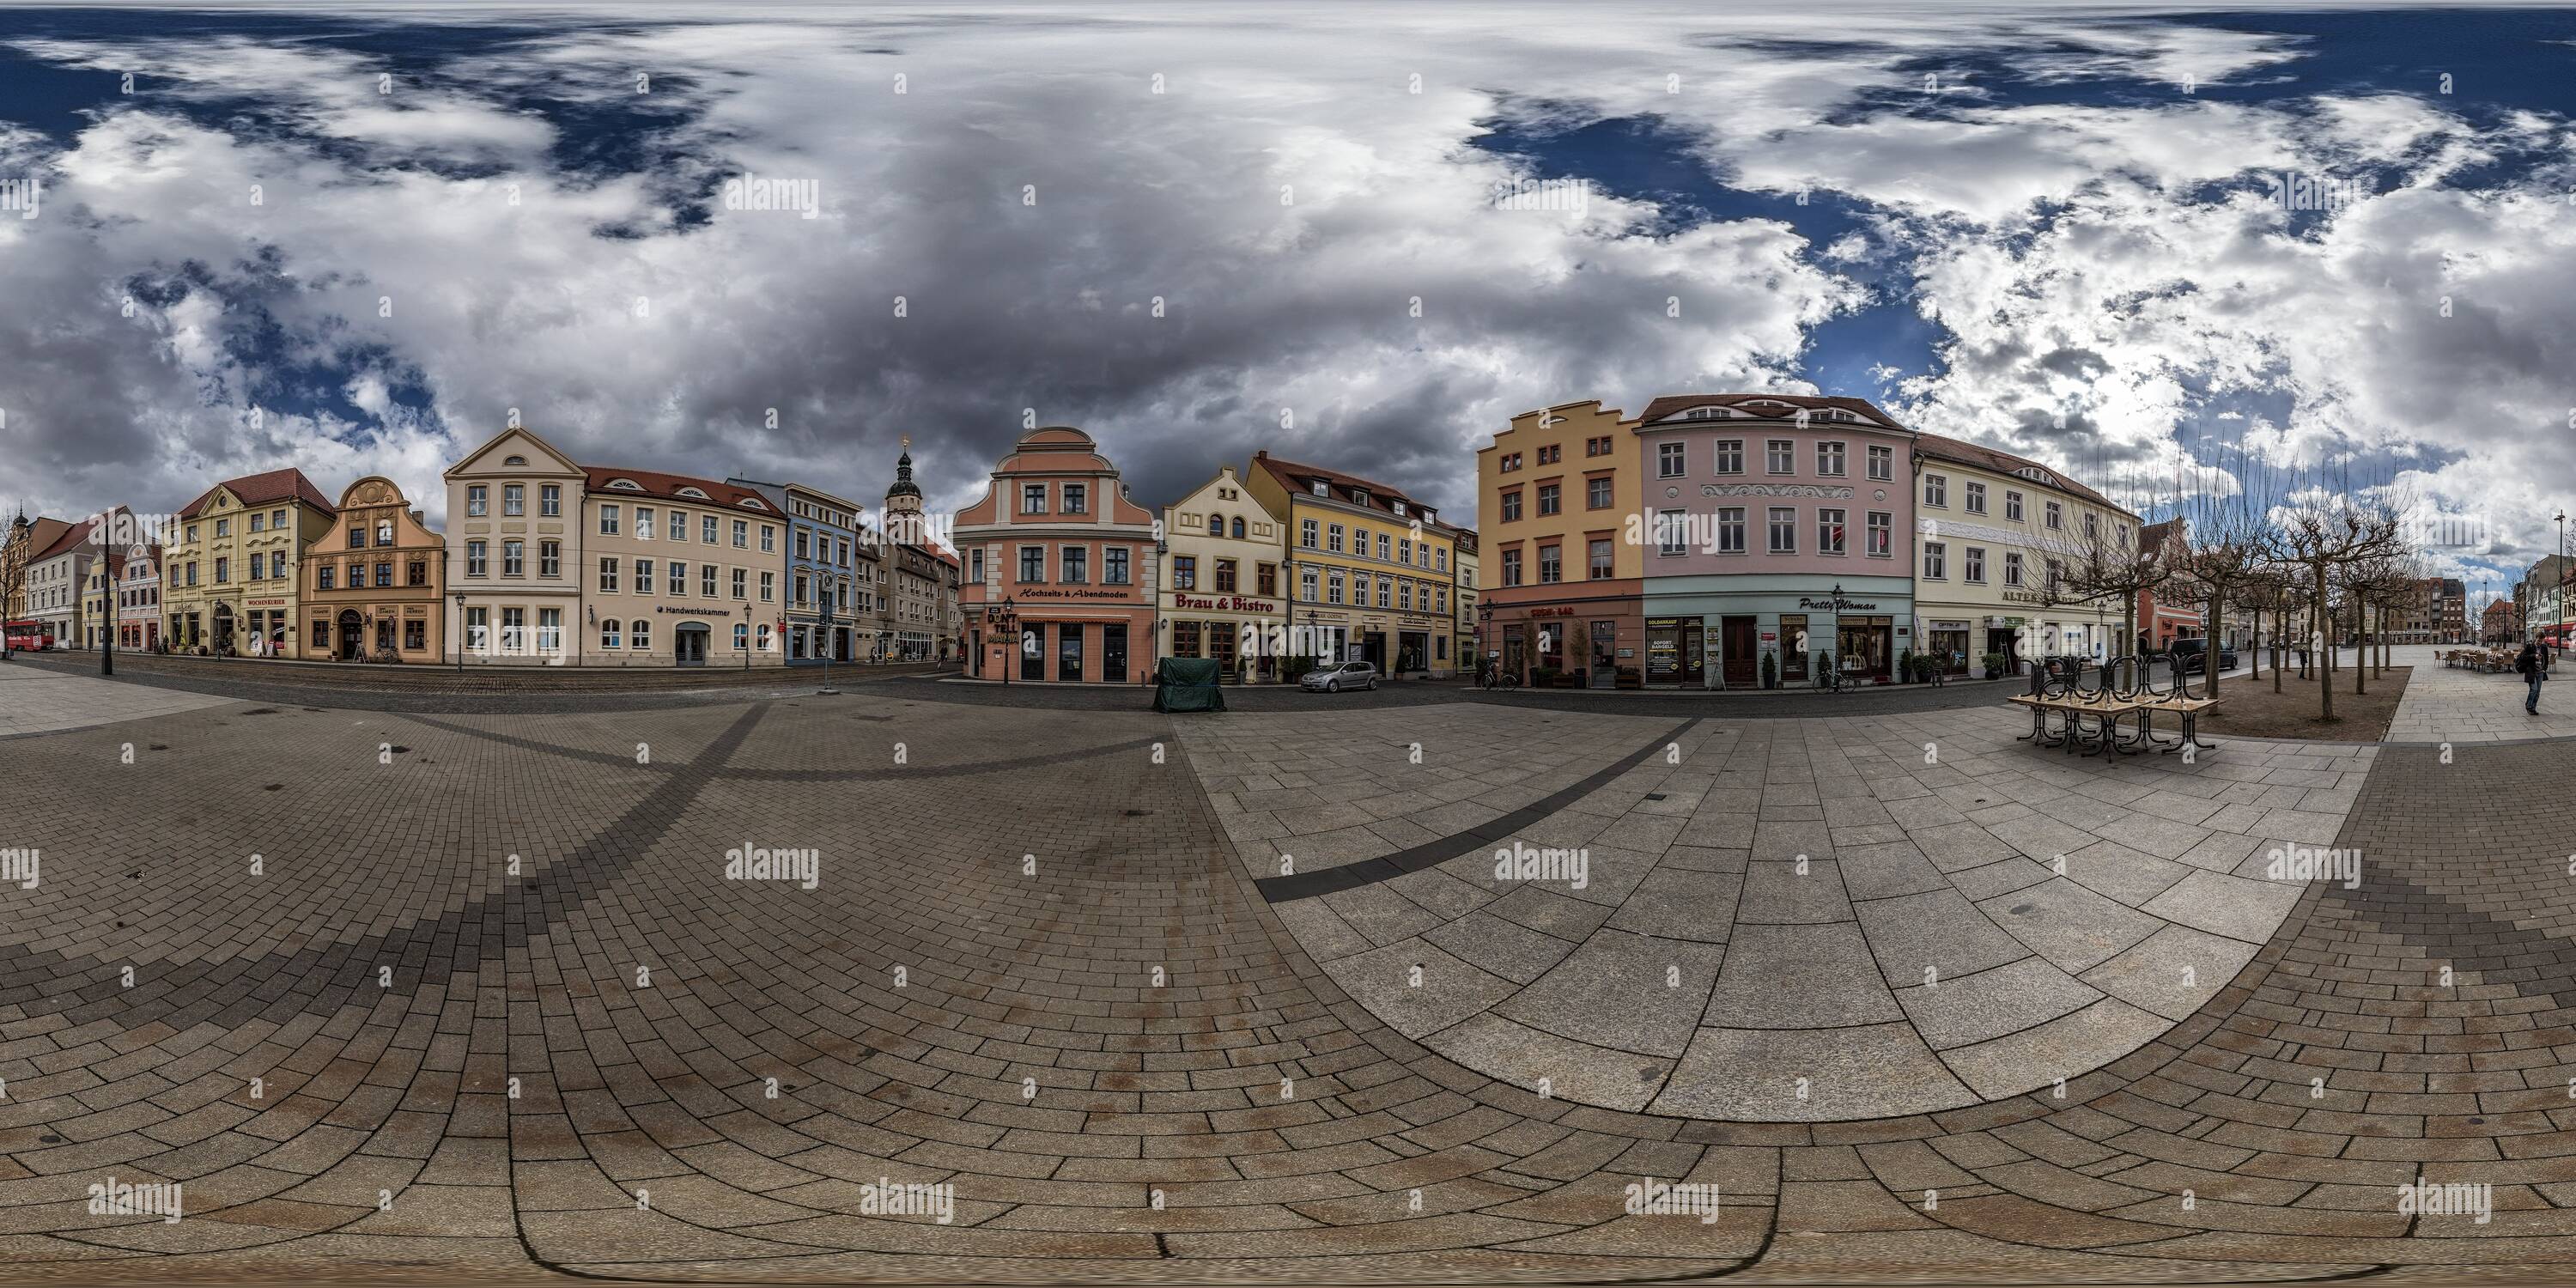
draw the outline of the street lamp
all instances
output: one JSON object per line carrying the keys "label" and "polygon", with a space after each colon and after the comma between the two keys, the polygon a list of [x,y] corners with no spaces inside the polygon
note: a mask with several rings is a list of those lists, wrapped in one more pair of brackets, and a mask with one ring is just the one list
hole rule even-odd
{"label": "street lamp", "polygon": [[[1489,600],[1480,601],[1478,608],[1479,631],[1476,642],[1476,647],[1480,655],[1477,659],[1480,675],[1488,658],[1482,654],[1499,652],[1492,648],[1491,623],[1493,608]],[[1494,669],[1499,674],[1499,657],[1494,658]]]}
{"label": "street lamp", "polygon": [[987,621],[994,629],[996,635],[1012,641],[1006,648],[1006,662],[1001,669],[1003,683],[1007,686],[1010,682],[1012,666],[1010,659],[1015,658],[1020,646],[1017,625],[1016,603],[1014,598],[1007,596],[998,607],[988,606],[986,610]]}
{"label": "street lamp", "polygon": [[[112,603],[115,597],[117,580],[110,567],[114,557],[114,545],[102,544],[99,562],[99,573],[103,592],[102,604]],[[111,621],[102,624],[99,631],[101,648],[101,676],[114,675],[113,620],[111,613]]]}
{"label": "street lamp", "polygon": [[753,608],[751,602],[746,599],[743,603],[745,622],[744,645],[742,650],[743,668],[747,673],[749,669],[749,661],[753,643],[751,628],[751,623]]}
{"label": "street lamp", "polygon": [[819,604],[816,649],[823,661],[823,685],[818,692],[828,695],[838,692],[830,687],[829,676],[831,653],[829,642],[833,621],[833,606],[830,588],[817,578]]}
{"label": "street lamp", "polygon": [[464,673],[465,667],[466,634],[465,613],[466,592],[455,591],[452,596],[458,608],[458,620],[456,626],[456,645],[458,672],[461,678]]}

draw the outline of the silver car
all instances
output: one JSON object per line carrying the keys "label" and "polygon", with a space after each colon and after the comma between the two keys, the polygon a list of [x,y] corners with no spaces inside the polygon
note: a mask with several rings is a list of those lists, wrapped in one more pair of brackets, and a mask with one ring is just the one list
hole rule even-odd
{"label": "silver car", "polygon": [[1346,689],[1375,690],[1378,682],[1378,673],[1373,664],[1365,661],[1353,661],[1337,664],[1327,664],[1305,674],[1300,681],[1301,687],[1307,691],[1336,692]]}

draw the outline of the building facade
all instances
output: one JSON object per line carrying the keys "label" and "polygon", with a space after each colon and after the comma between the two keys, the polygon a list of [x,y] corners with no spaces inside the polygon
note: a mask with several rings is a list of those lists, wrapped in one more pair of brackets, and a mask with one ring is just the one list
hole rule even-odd
{"label": "building facade", "polygon": [[959,513],[954,530],[966,566],[962,611],[970,654],[969,674],[989,680],[1132,684],[1151,674],[1158,569],[1153,513],[1129,500],[1117,470],[1087,433],[1059,425],[1026,432],[992,472],[986,494]]}
{"label": "building facade", "polygon": [[334,524],[304,550],[302,565],[305,657],[346,661],[388,659],[430,665],[445,657],[444,537],[429,528],[393,480],[371,475],[352,484],[341,496]]}
{"label": "building facade", "polygon": [[1729,394],[1654,399],[1633,427],[1643,494],[1644,608],[1648,685],[1719,688],[1811,685],[1827,665],[1856,681],[1893,676],[1897,656],[1915,647],[1914,583],[1907,569],[1915,507],[1906,470],[1914,435],[1868,401],[1848,398]]}
{"label": "building facade", "polygon": [[178,540],[164,540],[165,635],[174,649],[219,656],[306,657],[298,624],[301,583],[298,565],[301,552],[334,524],[335,508],[299,470],[290,468],[228,480],[205,491],[174,520]]}
{"label": "building facade", "polygon": [[67,521],[51,518],[30,518],[22,507],[10,522],[5,538],[0,538],[0,620],[18,620],[29,615],[30,603],[28,575],[38,555],[50,548],[72,525]]}
{"label": "building facade", "polygon": [[1268,681],[1297,679],[1286,674],[1288,602],[1282,592],[1285,524],[1250,495],[1233,465],[1223,465],[1217,475],[1163,510],[1166,549],[1156,656],[1216,659],[1226,680]]}
{"label": "building facade", "polygon": [[95,641],[84,636],[91,619],[86,611],[97,549],[90,536],[92,521],[84,520],[61,529],[49,545],[33,550],[25,570],[26,617],[38,621],[60,648],[69,649],[93,646]]}
{"label": "building facade", "polygon": [[2138,518],[2080,482],[2029,459],[1954,438],[1922,433],[1915,441],[1916,495],[1921,499],[1916,584],[1919,650],[1952,654],[1966,653],[1966,673],[1984,677],[1988,654],[2002,654],[2007,675],[2034,660],[2070,654],[2100,659],[2113,650],[2126,614],[2118,597],[2063,603],[2061,569],[2079,562],[2093,533],[2125,550],[2139,530]]}
{"label": "building facade", "polygon": [[[2137,654],[2168,652],[2177,638],[2205,638],[2202,613],[2187,602],[2192,589],[2179,574],[2160,587],[2141,590],[2135,619],[2138,636],[2134,643]],[[2179,516],[2137,528],[2138,539],[2144,547],[2164,549],[2170,558],[2180,560],[2188,554],[2187,518]]]}
{"label": "building facade", "polygon": [[586,664],[597,666],[780,666],[786,658],[786,515],[757,491],[710,480],[635,469],[588,466],[582,500],[582,543],[593,576],[583,592]]}
{"label": "building facade", "polygon": [[118,647],[127,649],[154,650],[161,644],[161,546],[147,543],[128,547],[117,586]]}
{"label": "building facade", "polygon": [[585,471],[531,430],[512,427],[501,432],[444,472],[447,506],[442,637],[451,659],[476,664],[567,665],[585,661],[588,652],[582,628],[587,570],[582,519]]}
{"label": "building facade", "polygon": [[1524,681],[1541,669],[1567,676],[1581,670],[1586,685],[1613,687],[1620,666],[1637,667],[1648,646],[1641,602],[1644,552],[1631,531],[1641,510],[1642,488],[1631,424],[1617,411],[1590,399],[1519,414],[1477,454],[1480,535],[1479,578],[1476,584],[1482,652]]}
{"label": "building facade", "polygon": [[1245,490],[1283,527],[1286,541],[1282,588],[1290,600],[1288,631],[1290,654],[1338,660],[1366,660],[1390,676],[1442,679],[1454,675],[1458,664],[1454,634],[1455,529],[1438,521],[1436,509],[1386,485],[1328,469],[1281,460],[1262,451],[1255,454],[1245,477]]}
{"label": "building facade", "polygon": [[858,640],[870,627],[863,609],[868,594],[857,576],[863,564],[859,505],[802,484],[767,483],[733,477],[726,484],[760,493],[787,521],[785,603],[786,665],[803,666],[850,662],[866,656],[866,645]]}
{"label": "building facade", "polygon": [[1480,628],[1480,584],[1481,567],[1478,532],[1474,529],[1462,528],[1457,530],[1454,540],[1457,584],[1454,601],[1453,630],[1458,641],[1457,654],[1460,673],[1473,675],[1480,671],[1487,651]]}

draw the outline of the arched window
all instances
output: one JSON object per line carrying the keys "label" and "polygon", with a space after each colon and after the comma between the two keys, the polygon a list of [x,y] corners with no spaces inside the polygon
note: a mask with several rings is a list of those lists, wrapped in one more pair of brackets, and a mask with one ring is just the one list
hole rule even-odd
{"label": "arched window", "polygon": [[1232,529],[1231,534],[1233,538],[1240,539],[1245,538],[1245,521],[1240,515],[1232,519]]}
{"label": "arched window", "polygon": [[1208,526],[1209,536],[1224,536],[1224,524],[1222,516],[1211,513],[1208,520]]}
{"label": "arched window", "polygon": [[629,634],[630,648],[637,649],[649,649],[651,645],[651,625],[648,620],[638,619],[631,622]]}

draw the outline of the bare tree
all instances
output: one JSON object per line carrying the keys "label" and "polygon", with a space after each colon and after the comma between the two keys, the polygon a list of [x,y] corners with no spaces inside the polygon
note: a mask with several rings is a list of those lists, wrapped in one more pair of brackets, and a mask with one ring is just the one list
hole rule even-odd
{"label": "bare tree", "polygon": [[2232,501],[2201,506],[2201,516],[2185,526],[2183,546],[2173,559],[2175,583],[2190,600],[2201,605],[2204,616],[2205,679],[2210,697],[2219,693],[2220,634],[2225,628],[2225,612],[2229,605],[2261,602],[2256,587],[2270,563],[2278,537],[2268,514],[2260,511],[2239,493]]}
{"label": "bare tree", "polygon": [[[2333,618],[2326,616],[2343,570],[2398,551],[2403,536],[2398,514],[2383,495],[2357,495],[2347,486],[2309,488],[2280,515],[2282,561],[2296,566],[2306,579],[2320,628],[2322,652],[2330,659],[2333,652]],[[2320,721],[2335,721],[2330,667],[2319,667]]]}
{"label": "bare tree", "polygon": [[21,510],[10,526],[5,538],[0,538],[0,619],[14,619],[25,611],[24,599],[29,568],[34,558],[34,530]]}
{"label": "bare tree", "polygon": [[2175,576],[2175,559],[2167,544],[2148,542],[2122,524],[2094,523],[2086,536],[2070,548],[2071,557],[2063,561],[2049,559],[2050,574],[2044,579],[2043,599],[2049,604],[2090,604],[2107,599],[2117,599],[2122,625],[2120,640],[2124,649],[2135,647],[2139,594],[2165,586]]}

